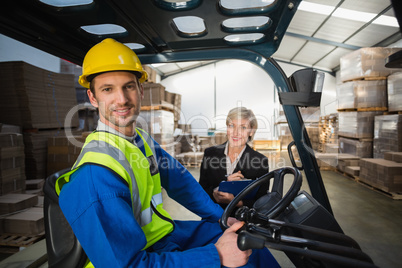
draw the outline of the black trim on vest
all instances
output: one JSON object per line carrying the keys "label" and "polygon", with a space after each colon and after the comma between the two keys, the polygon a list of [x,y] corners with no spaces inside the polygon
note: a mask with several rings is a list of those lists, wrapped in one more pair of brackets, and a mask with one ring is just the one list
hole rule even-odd
{"label": "black trim on vest", "polygon": [[151,206],[151,207],[154,212],[155,213],[162,219],[172,224],[173,226],[173,230],[175,229],[175,225],[173,220],[169,218],[168,218],[163,215],[158,211],[157,211],[155,207],[152,203],[152,200],[150,204]]}
{"label": "black trim on vest", "polygon": [[151,176],[153,176],[159,173],[158,166],[158,165],[154,156],[152,155],[148,157],[146,157],[148,160],[150,166],[149,171],[150,169]]}

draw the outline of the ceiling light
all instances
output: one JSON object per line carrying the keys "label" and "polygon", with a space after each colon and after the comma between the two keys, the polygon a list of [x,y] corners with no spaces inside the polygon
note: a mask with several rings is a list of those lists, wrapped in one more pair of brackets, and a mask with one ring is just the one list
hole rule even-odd
{"label": "ceiling light", "polygon": [[364,12],[357,11],[341,8],[337,8],[333,14],[334,17],[342,18],[352,20],[364,22],[368,22],[373,19],[376,15],[376,14]]}
{"label": "ceiling light", "polygon": [[301,10],[314,13],[325,15],[328,15],[332,13],[335,8],[336,7],[326,5],[318,4],[302,1],[299,5],[298,10]]}
{"label": "ceiling light", "polygon": [[383,15],[381,16],[372,22],[375,24],[383,25],[393,27],[399,27],[399,25],[397,19],[394,17]]}
{"label": "ceiling light", "polygon": [[[310,12],[323,15],[329,15],[333,12],[332,16],[334,17],[363,22],[366,23],[372,20],[378,14],[352,10],[343,8],[339,8],[335,10],[335,6],[331,6],[302,1],[297,9],[303,11]],[[400,27],[395,17],[382,15],[371,23],[375,24],[393,27]]]}

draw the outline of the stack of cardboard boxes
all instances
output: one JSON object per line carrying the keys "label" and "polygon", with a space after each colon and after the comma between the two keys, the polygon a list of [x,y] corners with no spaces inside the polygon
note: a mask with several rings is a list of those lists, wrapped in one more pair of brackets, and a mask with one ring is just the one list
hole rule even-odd
{"label": "stack of cardboard boxes", "polygon": [[[315,151],[320,149],[320,144],[320,107],[300,107],[299,110],[301,115],[303,119],[304,125],[309,136],[312,147],[311,149]],[[280,144],[280,150],[287,150],[288,144],[294,140],[291,133],[285,116],[284,111],[280,111],[279,116],[275,123],[277,130],[278,135]]]}
{"label": "stack of cardboard boxes", "polygon": [[22,134],[16,133],[0,133],[0,195],[4,195],[9,193],[18,192],[22,192],[25,188],[25,160],[23,139]]}
{"label": "stack of cardboard boxes", "polygon": [[24,62],[1,62],[0,67],[0,77],[1,85],[0,90],[3,97],[0,101],[0,211],[0,231],[2,244],[0,246],[3,250],[4,243],[13,250],[18,251],[20,247],[26,246],[43,237],[44,231],[44,223],[42,203],[42,189],[45,179],[48,175],[47,170],[48,138],[62,136],[65,129],[75,129],[79,125],[77,113],[68,113],[77,103],[76,94],[73,75],[56,73],[36,67]]}
{"label": "stack of cardboard boxes", "polygon": [[52,137],[48,138],[47,145],[48,149],[47,154],[47,172],[48,176],[54,173],[73,166],[79,155],[85,141],[86,135],[82,134],[83,135],[62,136],[56,137]]}
{"label": "stack of cardboard boxes", "polygon": [[140,114],[137,120],[137,125],[146,131],[170,154],[174,156],[177,154],[179,145],[174,139],[174,132],[177,127],[178,129],[178,121],[180,120],[181,104],[181,95],[167,91],[163,85],[159,83],[149,82],[143,83],[144,91],[144,97]]}
{"label": "stack of cardboard boxes", "polygon": [[22,248],[26,247],[43,238],[44,234],[44,225],[43,208],[41,205],[40,198],[34,194],[25,194],[12,193],[0,196],[0,238],[1,244],[0,246],[1,252],[5,252],[12,253],[17,252]]}
{"label": "stack of cardboard boxes", "polygon": [[388,48],[362,48],[341,58],[341,65],[340,76],[342,83],[337,88],[339,103],[339,152],[353,155],[358,158],[338,162],[338,169],[350,175],[355,176],[358,180],[376,188],[391,193],[402,192],[402,177],[398,174],[402,174],[402,165],[390,159],[384,159],[385,155],[391,151],[402,152],[402,117],[397,112],[402,110],[401,104],[396,101],[402,99],[402,77],[399,69],[390,69],[385,67],[386,58],[400,49]]}
{"label": "stack of cardboard boxes", "polygon": [[70,110],[77,105],[76,94],[74,84],[74,76],[69,74],[61,74],[52,72],[36,67],[24,62],[4,62],[0,64],[0,80],[2,84],[0,90],[4,98],[0,99],[0,123],[21,126],[25,148],[25,174],[27,179],[44,179],[46,175],[47,137],[59,136],[65,128],[76,128],[79,124],[77,113],[69,113]]}
{"label": "stack of cardboard boxes", "polygon": [[338,114],[329,114],[331,115],[322,116],[320,117],[319,126],[319,142],[318,151],[322,152],[326,152],[326,151],[332,144],[333,148],[337,148],[338,142],[338,133],[339,129],[338,124]]}

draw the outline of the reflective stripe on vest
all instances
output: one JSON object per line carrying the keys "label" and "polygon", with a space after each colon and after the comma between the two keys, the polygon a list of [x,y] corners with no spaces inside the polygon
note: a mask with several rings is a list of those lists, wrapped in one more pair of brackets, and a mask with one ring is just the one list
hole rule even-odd
{"label": "reflective stripe on vest", "polygon": [[68,182],[71,174],[83,165],[89,163],[101,165],[113,170],[125,180],[129,186],[132,198],[133,215],[143,230],[147,240],[147,244],[143,249],[147,248],[173,230],[173,221],[169,215],[163,208],[161,187],[159,173],[156,166],[157,174],[151,175],[150,171],[150,162],[156,163],[152,150],[144,138],[144,133],[140,134],[146,153],[146,158],[137,146],[118,136],[107,132],[94,132],[88,136],[87,140],[74,166],[72,171],[60,177],[56,184],[56,191],[59,193],[63,184]]}

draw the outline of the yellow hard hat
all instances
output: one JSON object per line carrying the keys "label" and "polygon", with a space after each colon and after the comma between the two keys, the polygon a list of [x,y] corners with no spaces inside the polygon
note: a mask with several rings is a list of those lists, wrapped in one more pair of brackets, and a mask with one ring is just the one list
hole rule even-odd
{"label": "yellow hard hat", "polygon": [[90,88],[90,81],[88,81],[88,76],[100,73],[114,71],[129,71],[138,72],[140,76],[139,78],[139,82],[143,82],[147,79],[148,75],[145,70],[144,70],[138,57],[132,49],[121,43],[111,38],[107,38],[94,46],[88,51],[84,59],[82,69],[82,75],[80,76],[78,81],[80,85],[86,88]]}

